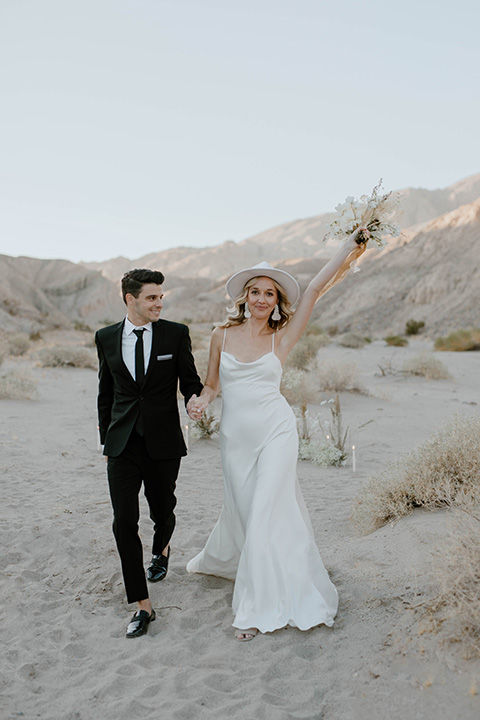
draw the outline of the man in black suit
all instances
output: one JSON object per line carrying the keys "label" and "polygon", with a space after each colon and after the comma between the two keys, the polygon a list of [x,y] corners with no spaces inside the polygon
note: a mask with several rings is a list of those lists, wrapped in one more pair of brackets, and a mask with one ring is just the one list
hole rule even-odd
{"label": "man in black suit", "polygon": [[143,563],[142,545],[138,533],[139,507],[138,497],[142,483],[154,525],[152,560],[147,572],[148,579],[153,582],[163,579],[167,572],[171,538],[175,524],[175,488],[181,457],[187,454],[178,412],[177,395],[178,383],[185,400],[187,411],[195,417],[194,402],[202,387],[193,359],[188,328],[184,325],[159,319],[163,303],[163,276],[161,272],[145,269],[136,269],[126,273],[122,280],[122,293],[127,309],[127,317],[122,322],[100,329],[95,336],[99,362],[98,410],[100,438],[107,461],[107,473],[114,518],[113,530],[119,552],[128,603],[137,602],[137,609],[127,629],[127,637],[137,637],[146,633],[149,623],[156,618],[149,598]]}

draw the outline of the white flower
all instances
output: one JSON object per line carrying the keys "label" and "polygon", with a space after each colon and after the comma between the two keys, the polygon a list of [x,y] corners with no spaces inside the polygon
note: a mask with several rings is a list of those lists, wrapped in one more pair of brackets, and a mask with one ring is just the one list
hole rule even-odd
{"label": "white flower", "polygon": [[362,195],[359,200],[351,196],[347,197],[344,203],[336,205],[337,217],[330,223],[325,239],[329,236],[337,238],[343,243],[359,227],[364,227],[370,232],[366,243],[368,248],[375,244],[380,248],[386,247],[386,236],[397,237],[400,233],[400,228],[391,221],[397,209],[400,196],[389,193],[381,194],[381,180],[373,190],[370,196]]}

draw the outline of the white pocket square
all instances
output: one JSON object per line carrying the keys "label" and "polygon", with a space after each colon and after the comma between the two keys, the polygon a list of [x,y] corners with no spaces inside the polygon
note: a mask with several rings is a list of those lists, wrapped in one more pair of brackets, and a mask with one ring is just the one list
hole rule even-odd
{"label": "white pocket square", "polygon": [[163,355],[158,355],[157,357],[157,361],[169,360],[173,358],[173,354],[165,354]]}

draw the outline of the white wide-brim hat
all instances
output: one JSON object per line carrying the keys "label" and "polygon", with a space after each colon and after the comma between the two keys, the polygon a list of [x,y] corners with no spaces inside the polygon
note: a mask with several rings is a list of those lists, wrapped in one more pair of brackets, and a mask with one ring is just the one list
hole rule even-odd
{"label": "white wide-brim hat", "polygon": [[276,281],[282,288],[289,302],[293,307],[298,302],[300,295],[300,288],[295,278],[285,271],[272,267],[269,263],[264,261],[258,264],[253,267],[242,270],[232,275],[226,284],[226,290],[230,297],[235,300],[242,294],[245,284],[251,279],[257,277],[268,277]]}

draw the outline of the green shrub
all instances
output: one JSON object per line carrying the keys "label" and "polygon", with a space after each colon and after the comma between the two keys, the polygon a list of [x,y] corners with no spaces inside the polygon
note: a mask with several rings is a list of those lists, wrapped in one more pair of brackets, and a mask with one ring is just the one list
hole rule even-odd
{"label": "green shrub", "polygon": [[93,332],[92,328],[87,324],[81,321],[75,321],[74,324],[74,328],[76,331],[83,332]]}
{"label": "green shrub", "polygon": [[425,326],[425,321],[418,321],[411,319],[406,322],[406,335],[417,335],[421,329]]}
{"label": "green shrub", "polygon": [[435,349],[441,351],[465,351],[480,350],[480,328],[473,328],[471,329],[460,329],[451,333],[444,337],[437,338],[434,345]]}
{"label": "green shrub", "polygon": [[338,342],[341,346],[349,348],[359,349],[363,347],[366,343],[366,339],[362,336],[353,332],[349,332],[342,335],[338,338]]}
{"label": "green shrub", "polygon": [[395,336],[389,336],[385,338],[384,338],[387,345],[391,346],[402,347],[408,345],[408,341],[406,338],[399,336],[393,335]]}

